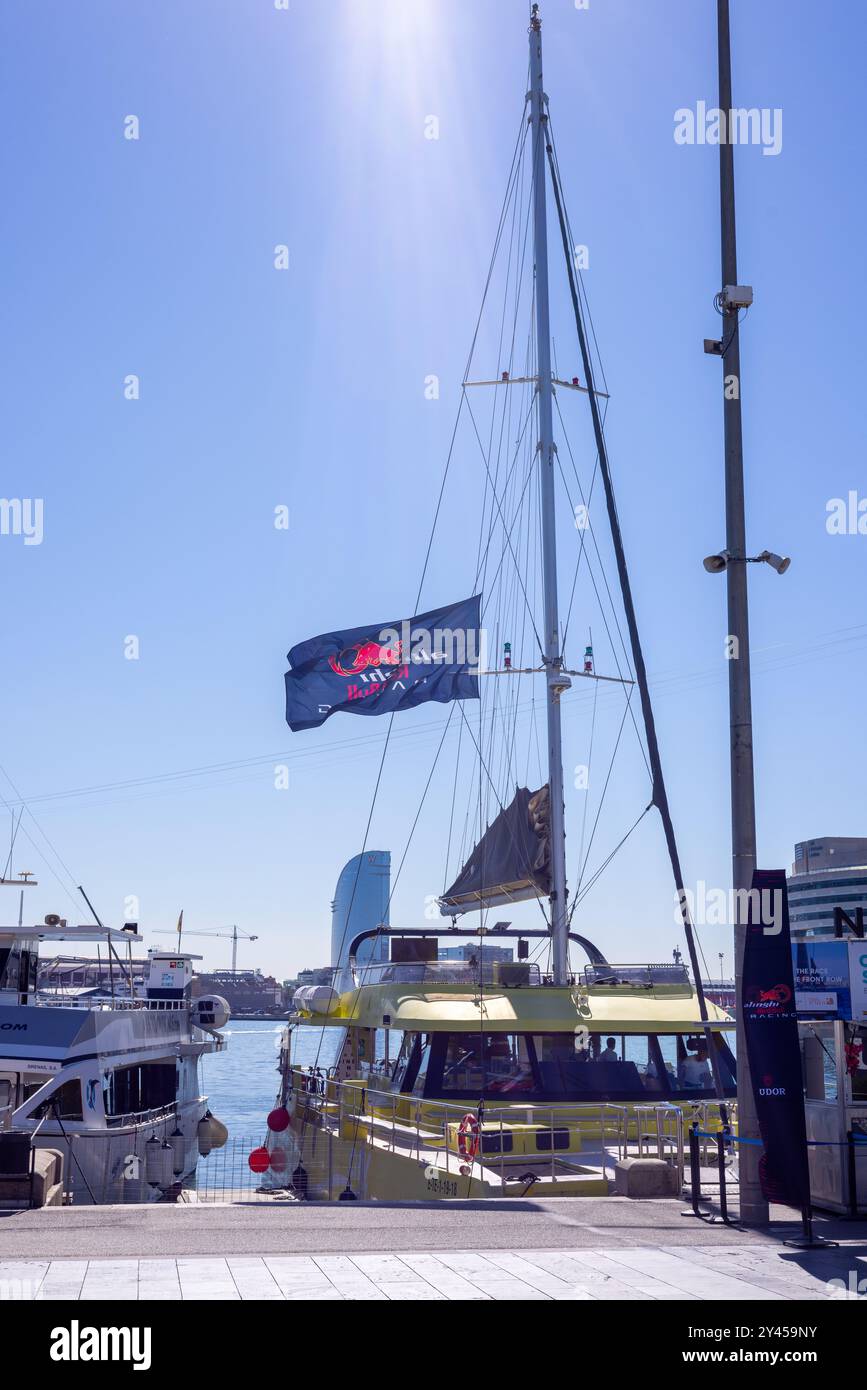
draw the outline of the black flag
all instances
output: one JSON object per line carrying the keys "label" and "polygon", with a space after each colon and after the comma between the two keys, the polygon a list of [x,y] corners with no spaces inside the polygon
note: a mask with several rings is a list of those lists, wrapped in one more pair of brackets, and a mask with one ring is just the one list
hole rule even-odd
{"label": "black flag", "polygon": [[786,877],[784,870],[755,871],[753,875],[743,966],[741,1007],[754,1097],[764,1150],[759,1169],[762,1192],[768,1201],[803,1209],[810,1203],[809,1170],[801,1066],[794,987]]}
{"label": "black flag", "polygon": [[292,669],[285,674],[286,718],[293,732],[319,726],[338,710],[361,715],[376,715],[404,710],[429,701],[445,702],[479,698],[479,666],[481,651],[480,594],[470,599],[406,619],[325,633],[294,646],[287,655]]}

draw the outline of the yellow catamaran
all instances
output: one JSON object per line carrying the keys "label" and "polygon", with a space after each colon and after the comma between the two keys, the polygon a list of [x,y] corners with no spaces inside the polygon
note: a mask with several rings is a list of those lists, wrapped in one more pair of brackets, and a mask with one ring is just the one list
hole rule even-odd
{"label": "yellow catamaran", "polygon": [[[275,1174],[293,1173],[295,1188],[308,1197],[334,1199],[344,1194],[383,1199],[540,1195],[605,1195],[612,1166],[628,1152],[664,1157],[676,1171],[682,1161],[684,1125],[697,1116],[704,1127],[720,1117],[707,1043],[708,1030],[727,1099],[735,1094],[734,1060],[727,1039],[733,1024],[727,1013],[708,1002],[709,1031],[684,965],[608,965],[591,946],[595,961],[560,987],[529,961],[461,963],[437,959],[406,961],[405,944],[436,949],[436,937],[428,932],[381,928],[393,959],[359,968],[354,957],[362,939],[352,942],[348,974],[334,986],[306,987],[295,996],[302,1020],[284,1032],[277,1126],[268,1143],[280,1155]],[[313,1023],[335,1033],[337,1063],[326,1071],[292,1064],[295,1029]],[[535,934],[499,929],[482,935],[483,943],[525,942]]]}

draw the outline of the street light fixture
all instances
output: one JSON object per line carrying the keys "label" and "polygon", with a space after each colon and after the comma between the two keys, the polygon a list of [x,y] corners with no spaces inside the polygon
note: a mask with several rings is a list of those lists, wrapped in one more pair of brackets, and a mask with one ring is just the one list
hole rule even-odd
{"label": "street light fixture", "polygon": [[730,563],[767,563],[780,575],[784,574],[790,566],[791,559],[766,550],[754,557],[737,557],[724,550],[716,554],[705,557],[702,564],[708,573],[721,573],[726,570]]}

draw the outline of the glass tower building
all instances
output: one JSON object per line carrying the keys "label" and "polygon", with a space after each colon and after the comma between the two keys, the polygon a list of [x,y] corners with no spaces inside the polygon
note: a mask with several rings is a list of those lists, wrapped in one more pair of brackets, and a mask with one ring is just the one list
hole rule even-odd
{"label": "glass tower building", "polygon": [[[338,971],[347,965],[350,943],[360,933],[389,923],[390,869],[390,851],[366,851],[349,860],[340,873],[332,906],[331,963]],[[388,960],[388,938],[363,942],[356,957],[359,964]]]}
{"label": "glass tower building", "polygon": [[835,908],[841,908],[851,919],[855,919],[857,909],[861,909],[867,918],[867,838],[825,837],[798,843],[795,847],[795,861],[788,879],[788,891],[792,937],[796,940],[816,936],[833,935],[835,930]]}

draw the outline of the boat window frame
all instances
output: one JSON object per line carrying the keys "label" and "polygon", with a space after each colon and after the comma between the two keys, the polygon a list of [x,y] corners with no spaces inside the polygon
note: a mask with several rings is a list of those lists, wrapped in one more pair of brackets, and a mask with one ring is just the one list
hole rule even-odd
{"label": "boat window frame", "polygon": [[[53,1119],[70,1122],[84,1122],[84,1099],[81,1075],[65,1076],[60,1072],[56,1082],[46,1096],[27,1112],[27,1118],[32,1120]],[[65,1107],[77,1089],[78,1106],[73,1102],[71,1110]],[[33,1098],[44,1089],[44,1085],[39,1087]]]}
{"label": "boat window frame", "polygon": [[[418,1074],[421,1060],[421,1033],[407,1030],[404,1034],[404,1040],[401,1045],[400,1052],[395,1060],[391,1078],[392,1089],[398,1094],[411,1094]],[[401,1055],[405,1043],[408,1038],[412,1038],[408,1056],[403,1074],[398,1083],[397,1072],[401,1062]],[[430,1067],[428,1067],[428,1077],[430,1074]]]}
{"label": "boat window frame", "polygon": [[[668,1032],[618,1033],[615,1028],[601,1029],[597,1036],[601,1039],[610,1036],[621,1039],[621,1052],[625,1050],[624,1040],[631,1037],[647,1038],[649,1059],[655,1063],[660,1089],[642,1090],[640,1095],[626,1096],[616,1091],[567,1099],[563,1092],[544,1088],[535,1040],[537,1036],[549,1036],[542,1030],[523,1032],[519,1030],[481,1029],[472,1032],[454,1029],[438,1031],[431,1035],[431,1050],[422,1098],[447,1102],[479,1101],[479,1092],[467,1090],[447,1090],[444,1085],[444,1069],[449,1046],[452,1038],[485,1039],[496,1033],[523,1037],[534,1083],[533,1090],[498,1093],[483,1087],[482,1097],[488,1105],[517,1103],[536,1104],[641,1104],[665,1101],[678,1102],[713,1101],[716,1093],[712,1087],[705,1089],[679,1087],[667,1068],[661,1046],[662,1037],[681,1039],[698,1035],[704,1032],[700,1024],[693,1028]],[[725,1099],[734,1099],[736,1095],[736,1060],[721,1030],[714,1030],[713,1035],[731,1079],[724,1087]],[[409,1083],[410,1061],[400,1092],[412,1091],[418,1072],[417,1066]],[[571,1036],[564,1031],[563,1038]]]}

